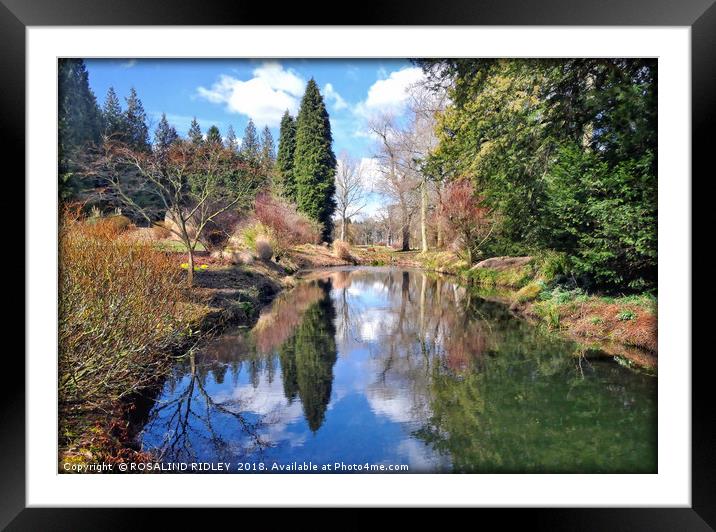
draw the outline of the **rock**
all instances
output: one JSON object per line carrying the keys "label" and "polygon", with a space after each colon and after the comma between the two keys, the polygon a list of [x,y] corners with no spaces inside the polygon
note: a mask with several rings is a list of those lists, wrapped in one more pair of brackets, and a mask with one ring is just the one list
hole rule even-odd
{"label": "rock", "polygon": [[513,268],[521,267],[527,265],[532,260],[532,256],[517,257],[503,256],[501,257],[495,257],[484,260],[474,265],[471,270],[486,268],[501,271]]}

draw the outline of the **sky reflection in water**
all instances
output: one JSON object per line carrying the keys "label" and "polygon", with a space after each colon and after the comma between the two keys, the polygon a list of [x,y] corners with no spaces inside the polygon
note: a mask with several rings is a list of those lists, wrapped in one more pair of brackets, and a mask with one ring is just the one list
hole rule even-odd
{"label": "sky reflection in water", "polygon": [[316,272],[292,290],[280,295],[249,333],[234,331],[220,336],[193,358],[178,363],[160,394],[142,434],[143,449],[159,452],[166,462],[262,462],[267,465],[309,461],[319,465],[335,463],[408,464],[410,472],[656,472],[656,378],[638,374],[611,361],[580,359],[578,347],[512,316],[503,305],[486,301],[446,278],[415,271],[380,268],[356,268]]}

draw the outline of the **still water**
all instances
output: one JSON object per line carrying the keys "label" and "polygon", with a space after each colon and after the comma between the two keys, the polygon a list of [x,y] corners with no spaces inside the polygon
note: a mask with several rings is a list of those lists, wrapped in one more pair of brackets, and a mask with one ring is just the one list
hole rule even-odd
{"label": "still water", "polygon": [[280,295],[251,330],[233,330],[215,339],[201,351],[178,362],[156,400],[141,436],[143,449],[155,452],[165,462],[231,463],[232,472],[240,462],[265,471],[305,464],[343,464],[341,472],[359,471],[352,465],[408,466],[408,472],[538,473],[577,472],[656,472],[657,379],[623,367],[609,359],[585,359],[577,346],[511,315],[504,305],[487,301],[448,278],[416,271],[384,268],[352,268],[313,272],[293,289]]}

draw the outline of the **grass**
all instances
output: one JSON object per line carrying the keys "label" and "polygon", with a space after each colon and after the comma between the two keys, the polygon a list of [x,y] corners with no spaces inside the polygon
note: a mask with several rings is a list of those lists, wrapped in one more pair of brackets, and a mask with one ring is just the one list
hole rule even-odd
{"label": "grass", "polygon": [[[167,252],[187,252],[187,248],[183,242],[176,240],[171,240],[167,239],[165,240],[161,240],[154,242],[154,246],[157,250]],[[206,249],[201,242],[198,242],[195,251],[206,251]]]}

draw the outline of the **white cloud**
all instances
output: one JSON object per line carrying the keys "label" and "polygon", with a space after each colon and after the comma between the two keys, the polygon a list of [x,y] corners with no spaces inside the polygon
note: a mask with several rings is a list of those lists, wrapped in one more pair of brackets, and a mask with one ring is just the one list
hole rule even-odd
{"label": "white cloud", "polygon": [[384,78],[376,81],[368,90],[367,98],[356,106],[355,110],[358,115],[367,116],[383,112],[401,112],[404,108],[408,100],[409,95],[408,88],[423,79],[423,73],[421,68],[417,67],[409,67],[397,71],[393,71]]}
{"label": "white cloud", "polygon": [[338,110],[344,109],[348,107],[347,103],[335,89],[331,83],[327,83],[323,90],[324,95],[327,101],[333,101],[333,109]]}
{"label": "white cloud", "polygon": [[125,62],[120,65],[123,68],[130,68],[134,67],[137,63],[137,60],[135,59],[131,59]]}
{"label": "white cloud", "polygon": [[286,70],[279,63],[267,62],[256,68],[253,72],[254,77],[248,80],[241,80],[228,75],[222,75],[210,88],[198,87],[197,94],[212,103],[225,104],[227,112],[243,114],[253,119],[258,127],[267,126],[274,127],[279,125],[282,115],[287,109],[294,114],[298,111],[299,99],[303,93],[305,82],[294,70]]}

